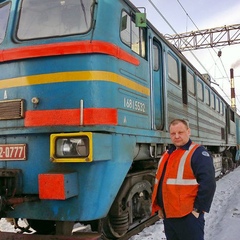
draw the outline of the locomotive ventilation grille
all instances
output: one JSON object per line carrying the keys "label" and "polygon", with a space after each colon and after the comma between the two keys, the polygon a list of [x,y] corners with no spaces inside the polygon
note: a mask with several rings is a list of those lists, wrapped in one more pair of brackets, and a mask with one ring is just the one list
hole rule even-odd
{"label": "locomotive ventilation grille", "polygon": [[23,118],[24,113],[23,108],[23,99],[17,99],[15,100],[8,100],[0,101],[0,120],[21,119],[22,118]]}

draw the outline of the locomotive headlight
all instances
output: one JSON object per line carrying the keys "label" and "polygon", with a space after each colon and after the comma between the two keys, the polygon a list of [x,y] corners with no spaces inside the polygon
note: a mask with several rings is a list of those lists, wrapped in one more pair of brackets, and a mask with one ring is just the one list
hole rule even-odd
{"label": "locomotive headlight", "polygon": [[51,161],[56,162],[91,162],[92,160],[92,133],[66,133],[64,134],[52,134],[50,140],[50,157]]}
{"label": "locomotive headlight", "polygon": [[58,138],[56,141],[56,156],[59,157],[87,157],[89,154],[89,141],[88,137],[82,137],[80,138]]}
{"label": "locomotive headlight", "polygon": [[110,160],[112,157],[112,135],[110,134],[99,133],[87,132],[81,132],[77,133],[67,133],[51,134],[50,139],[50,161],[58,163],[84,162],[101,161]]}

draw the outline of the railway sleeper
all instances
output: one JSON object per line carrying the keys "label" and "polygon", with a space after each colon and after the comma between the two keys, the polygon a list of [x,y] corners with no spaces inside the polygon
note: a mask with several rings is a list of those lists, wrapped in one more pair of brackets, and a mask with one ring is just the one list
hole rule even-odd
{"label": "railway sleeper", "polygon": [[29,234],[21,234],[5,232],[0,232],[0,239],[3,240],[97,240],[101,239],[101,234],[97,233],[80,233],[69,236],[70,235],[47,235]]}

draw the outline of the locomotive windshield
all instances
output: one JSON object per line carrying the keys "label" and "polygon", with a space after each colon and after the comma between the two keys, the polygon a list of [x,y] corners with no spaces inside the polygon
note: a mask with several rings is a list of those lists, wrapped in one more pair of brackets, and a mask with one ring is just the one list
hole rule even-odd
{"label": "locomotive windshield", "polygon": [[3,41],[5,36],[7,26],[8,18],[9,18],[10,6],[11,6],[9,2],[8,4],[4,4],[1,6],[0,4],[0,45]]}
{"label": "locomotive windshield", "polygon": [[23,0],[21,8],[17,34],[18,39],[25,40],[29,39],[44,38],[59,36],[64,36],[69,35],[86,33],[90,28],[92,24],[92,19],[93,5],[96,0],[40,0]]}

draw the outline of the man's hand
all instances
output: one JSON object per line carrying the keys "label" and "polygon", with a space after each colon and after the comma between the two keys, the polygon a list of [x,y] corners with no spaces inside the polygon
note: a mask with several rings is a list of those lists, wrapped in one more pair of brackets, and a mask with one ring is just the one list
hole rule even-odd
{"label": "man's hand", "polygon": [[162,210],[160,210],[162,209],[158,210],[158,215],[160,219],[164,219],[164,215]]}
{"label": "man's hand", "polygon": [[200,214],[200,213],[193,210],[192,213],[196,218],[198,218]]}

